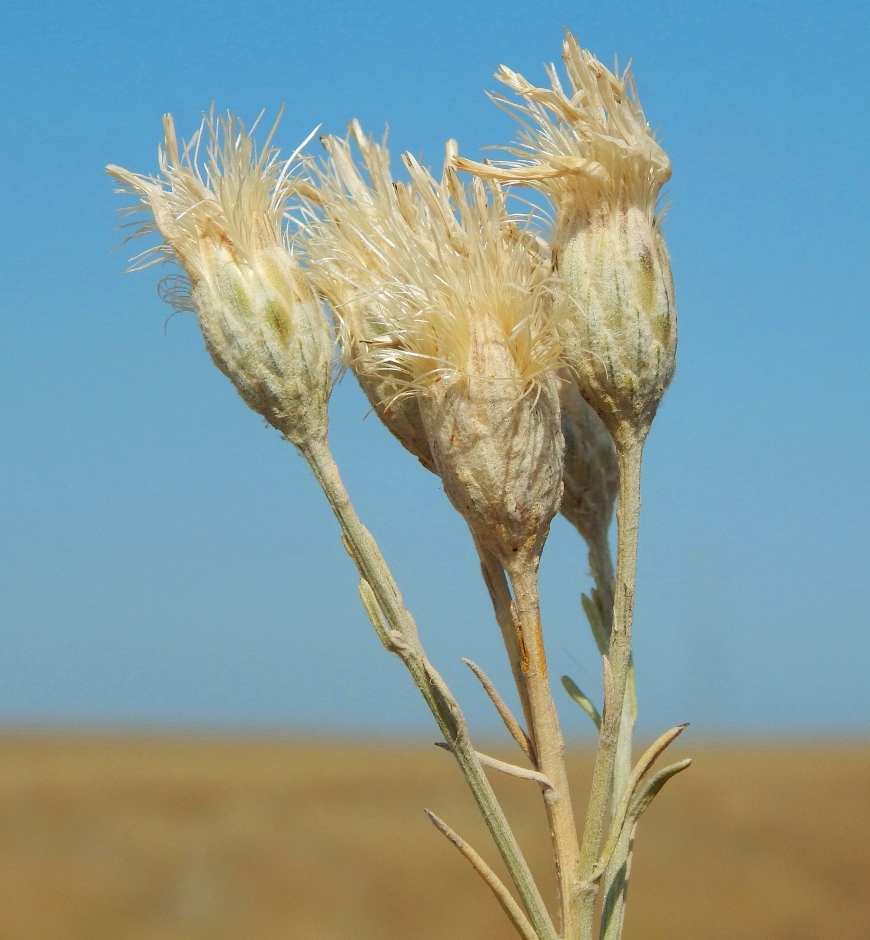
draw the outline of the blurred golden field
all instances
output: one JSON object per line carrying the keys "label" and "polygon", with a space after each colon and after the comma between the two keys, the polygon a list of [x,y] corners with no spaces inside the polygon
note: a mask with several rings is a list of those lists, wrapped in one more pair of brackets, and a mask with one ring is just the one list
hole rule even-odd
{"label": "blurred golden field", "polygon": [[[0,738],[0,940],[372,940],[508,940],[513,934],[501,911],[466,863],[424,817],[422,806],[433,809],[494,862],[494,851],[449,755],[424,744],[226,738],[9,735]],[[689,741],[674,750],[674,758],[691,753],[696,764],[666,787],[640,825],[630,896],[625,940],[870,940],[870,745],[694,745]],[[547,837],[535,785],[500,777],[496,785],[534,868],[549,886]],[[571,761],[580,806],[592,756],[578,751]]]}

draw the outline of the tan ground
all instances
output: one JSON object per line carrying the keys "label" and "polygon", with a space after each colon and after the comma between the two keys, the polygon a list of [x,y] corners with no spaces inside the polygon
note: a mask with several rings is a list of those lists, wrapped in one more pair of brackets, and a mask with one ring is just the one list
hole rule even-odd
{"label": "tan ground", "polygon": [[[248,740],[8,736],[0,739],[0,940],[395,940],[488,940],[513,936],[502,913],[464,861],[427,822],[420,807],[426,805],[445,818],[491,859],[494,854],[449,756],[431,747]],[[870,940],[870,746],[791,747],[772,745],[701,747],[686,743],[674,756],[693,751],[697,763],[662,792],[640,828],[625,940]],[[535,869],[546,873],[546,837],[534,787],[521,781],[499,781],[499,791]],[[588,779],[589,756],[580,754],[571,771],[578,782]]]}

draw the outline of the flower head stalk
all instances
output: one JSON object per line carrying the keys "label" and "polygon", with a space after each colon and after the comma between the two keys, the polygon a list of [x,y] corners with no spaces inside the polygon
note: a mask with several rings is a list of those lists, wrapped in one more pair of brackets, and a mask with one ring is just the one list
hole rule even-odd
{"label": "flower head stalk", "polygon": [[560,387],[562,426],[565,443],[564,490],[561,512],[583,537],[589,549],[590,564],[598,591],[606,596],[607,618],[611,614],[613,573],[608,538],[618,487],[618,465],[614,443],[602,421],[580,393],[576,383],[570,375],[566,375]]}
{"label": "flower head stalk", "polygon": [[[574,374],[582,396],[599,415],[616,445],[619,484],[617,565],[614,585],[612,625],[606,655],[606,701],[579,864],[581,938],[591,940],[597,883],[594,878],[608,805],[618,799],[630,755],[631,703],[631,634],[636,566],[642,446],[675,368],[676,320],[671,272],[657,207],[661,187],[670,179],[671,163],[646,122],[630,72],[611,73],[569,34],[563,44],[563,59],[571,85],[570,93],[564,89],[554,66],[549,67],[550,88],[539,88],[503,65],[495,76],[521,98],[520,105],[497,99],[506,110],[514,110],[523,127],[516,145],[506,148],[514,159],[485,165],[457,158],[454,164],[481,177],[533,186],[551,199],[556,219],[552,235],[553,266],[562,290],[559,324],[566,364]],[[624,840],[612,859],[604,885],[608,895],[601,932],[608,940],[615,940],[621,933],[625,883],[615,876],[615,869],[627,870],[629,846]]]}
{"label": "flower head stalk", "polygon": [[[160,175],[150,178],[113,165],[106,170],[140,201],[129,213],[145,212],[149,217],[134,234],[158,233],[163,243],[141,255],[136,269],[161,261],[177,262],[184,274],[163,281],[161,294],[175,309],[195,311],[207,348],[215,364],[231,380],[246,403],[294,443],[326,434],[327,404],[332,384],[333,343],[330,326],[305,275],[288,244],[282,223],[287,203],[296,190],[290,161],[279,161],[278,152],[267,145],[260,154],[239,120],[231,115],[221,119],[206,118],[201,129],[187,145],[180,148],[171,115],[164,116],[164,146],[160,152]],[[197,163],[196,154],[203,143],[207,152],[204,170]]]}

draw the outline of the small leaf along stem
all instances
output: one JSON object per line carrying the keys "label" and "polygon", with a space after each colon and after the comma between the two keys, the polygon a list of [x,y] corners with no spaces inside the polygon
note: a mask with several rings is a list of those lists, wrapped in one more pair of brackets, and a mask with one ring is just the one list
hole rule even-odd
{"label": "small leaf along stem", "polygon": [[508,707],[489,678],[478,665],[467,658],[463,658],[463,662],[469,667],[480,682],[512,737],[526,755],[533,766],[537,766],[537,758],[530,739]]}
{"label": "small leaf along stem", "polygon": [[566,691],[575,703],[579,705],[592,721],[596,728],[600,731],[601,723],[601,718],[600,714],[592,702],[568,675],[562,677],[562,683]]}
{"label": "small leaf along stem", "polygon": [[475,850],[440,818],[427,809],[424,811],[434,825],[459,851],[468,861],[490,888],[501,906],[523,940],[538,940],[533,928],[510,893],[498,877]]}

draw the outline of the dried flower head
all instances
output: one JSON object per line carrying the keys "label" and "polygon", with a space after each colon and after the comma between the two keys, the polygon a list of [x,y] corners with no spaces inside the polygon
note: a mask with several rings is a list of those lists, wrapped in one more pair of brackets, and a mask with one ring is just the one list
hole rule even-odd
{"label": "dried flower head", "polygon": [[[398,340],[390,334],[392,322],[379,297],[381,285],[395,275],[401,260],[393,247],[414,214],[407,187],[392,180],[387,149],[366,137],[357,121],[353,121],[347,140],[325,135],[321,140],[328,154],[328,162],[314,168],[314,183],[299,239],[308,261],[311,284],[333,309],[346,364],[353,370],[365,395],[385,426],[429,471],[436,472],[416,396],[406,393],[412,377],[396,363],[392,368],[368,369],[370,349],[390,350]],[[351,143],[353,139],[362,154],[369,180],[368,185],[354,160]]]}
{"label": "dried flower head", "polygon": [[[185,272],[161,283],[161,294],[175,309],[195,311],[207,348],[218,368],[231,379],[245,402],[295,443],[325,434],[332,377],[333,341],[329,324],[304,273],[288,246],[283,225],[285,207],[298,186],[290,171],[293,159],[282,161],[268,143],[259,155],[251,136],[231,113],[217,121],[208,116],[194,138],[180,149],[171,115],[164,116],[165,145],[159,150],[160,174],[157,178],[139,175],[114,165],[106,170],[140,201],[127,214],[145,212],[151,217],[138,227],[133,236],[156,231],[164,242],[137,257],[134,271],[163,260],[177,262]],[[207,151],[204,170],[198,165],[197,154],[203,142]]]}
{"label": "dried flower head", "polygon": [[350,363],[365,386],[390,393],[382,411],[388,414],[397,403],[411,399],[419,410],[430,459],[442,478],[446,492],[480,541],[504,560],[540,548],[561,494],[561,437],[555,374],[561,350],[550,315],[549,267],[536,248],[535,236],[508,213],[500,187],[475,181],[467,191],[449,165],[439,183],[408,154],[404,159],[411,178],[408,184],[393,181],[385,148],[364,137],[356,124],[351,132],[362,152],[370,180],[367,184],[352,160],[349,141],[326,140],[331,162],[319,173],[320,218],[309,223],[307,253],[316,287],[333,302]]}
{"label": "dried flower head", "polygon": [[630,72],[612,74],[569,34],[564,41],[563,58],[571,84],[570,97],[563,89],[554,65],[548,69],[551,88],[538,88],[503,65],[495,76],[523,99],[522,106],[497,98],[500,104],[517,115],[523,125],[517,145],[506,149],[518,159],[483,165],[457,158],[456,165],[480,176],[533,186],[550,197],[556,210],[552,244],[554,266],[564,286],[566,310],[560,321],[567,363],[576,374],[583,396],[595,407],[614,437],[644,437],[675,368],[676,319],[670,266],[656,209],[660,190],[672,173],[669,159],[646,122]]}

